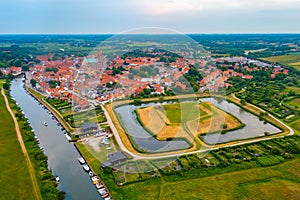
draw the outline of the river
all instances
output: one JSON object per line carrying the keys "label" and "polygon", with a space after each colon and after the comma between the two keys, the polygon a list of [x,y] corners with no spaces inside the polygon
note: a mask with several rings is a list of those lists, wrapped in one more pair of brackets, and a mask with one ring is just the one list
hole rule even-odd
{"label": "river", "polygon": [[[40,139],[40,144],[44,149],[45,153],[48,157],[48,162],[49,168],[51,168],[54,175],[60,177],[60,181],[58,185],[58,189],[66,192],[65,200],[89,200],[102,199],[98,193],[95,187],[92,183],[88,174],[83,169],[77,159],[80,155],[74,144],[69,142],[63,133],[60,126],[57,126],[57,121],[52,119],[47,110],[42,107],[33,97],[29,95],[23,87],[22,79],[16,79],[11,82],[11,95],[19,105],[28,119],[36,135]],[[49,126],[44,126],[42,122],[47,122]]]}

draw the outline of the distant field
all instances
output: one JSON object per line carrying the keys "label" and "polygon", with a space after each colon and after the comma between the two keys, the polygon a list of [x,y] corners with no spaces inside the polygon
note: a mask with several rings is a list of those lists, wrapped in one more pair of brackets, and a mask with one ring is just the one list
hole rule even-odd
{"label": "distant field", "polygon": [[136,111],[139,117],[141,124],[147,128],[156,135],[158,139],[164,139],[178,137],[183,137],[188,138],[190,137],[189,133],[193,133],[192,137],[196,137],[198,134],[203,133],[215,131],[221,131],[225,123],[227,127],[223,129],[229,129],[235,128],[241,125],[239,121],[232,116],[221,110],[209,103],[182,103],[180,104],[170,104],[158,106],[152,106],[144,108],[137,109]]}
{"label": "distant field", "polygon": [[[0,128],[0,189],[1,193],[0,198],[1,200],[14,199],[35,199],[35,195],[27,166],[24,155],[19,144],[15,130],[13,121],[10,115],[5,106],[5,103],[2,94],[0,94]],[[2,88],[3,81],[0,79],[0,88]]]}
{"label": "distant field", "polygon": [[280,64],[289,66],[293,67],[298,70],[300,70],[300,54],[289,54],[291,55],[274,56],[266,58],[261,58],[261,59],[271,62],[275,62],[280,63]]}

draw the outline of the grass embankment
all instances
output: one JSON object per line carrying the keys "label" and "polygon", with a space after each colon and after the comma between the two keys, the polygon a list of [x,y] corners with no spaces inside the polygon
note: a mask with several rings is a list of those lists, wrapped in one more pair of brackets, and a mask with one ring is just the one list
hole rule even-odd
{"label": "grass embankment", "polygon": [[274,56],[260,59],[275,63],[280,63],[280,64],[292,67],[298,70],[300,70],[300,55],[298,52],[297,54],[293,54],[278,56]]}
{"label": "grass embankment", "polygon": [[190,133],[192,133],[192,139],[198,136],[198,134],[210,132],[230,130],[234,128],[239,127],[241,124],[237,119],[223,111],[217,108],[210,103],[192,103],[188,102],[188,103],[175,104],[171,104],[158,106],[154,106],[143,108],[137,109],[138,116],[142,125],[148,129],[157,136],[158,139],[163,140],[170,138],[175,138],[180,137],[189,138],[189,135],[186,129],[188,128]]}
{"label": "grass embankment", "polygon": [[[141,152],[138,149],[122,127],[121,123],[119,120],[117,115],[114,110],[117,107],[134,103],[134,100],[125,100],[121,101],[118,101],[105,105],[106,110],[111,118],[114,125],[124,145],[128,150],[137,155],[140,155]],[[269,114],[262,117],[261,118],[266,121],[272,124],[282,130],[282,132],[277,134],[268,136],[253,138],[242,140],[238,140],[211,146],[207,146],[202,140],[199,142],[203,145],[200,147],[209,147],[218,148],[233,145],[241,144],[262,139],[269,139],[287,135],[290,133],[289,129],[285,126],[278,120],[274,118]],[[262,110],[251,104],[247,103],[243,106],[240,102],[240,99],[231,94],[230,96],[225,97],[217,95],[210,96],[206,93],[197,94],[197,98],[214,97],[223,99],[233,103],[241,107],[247,111],[259,117]],[[173,96],[163,97],[163,101],[183,99],[195,99],[196,94],[186,94],[188,95]],[[161,102],[162,100],[158,98],[150,98],[146,99],[141,100],[142,103],[151,102]],[[176,152],[178,153],[191,152],[195,150],[195,145],[193,142],[194,146],[186,150],[180,150]],[[159,153],[159,155],[170,155],[170,153]],[[237,118],[237,120],[241,123]],[[243,124],[241,124],[242,128]],[[230,115],[233,117],[235,116]]]}
{"label": "grass embankment", "polygon": [[[1,192],[0,199],[37,199],[34,191],[34,187],[31,179],[25,157],[20,146],[17,136],[14,123],[12,119],[10,114],[6,108],[4,97],[0,94],[0,117],[1,115],[0,122],[0,160],[0,184]],[[2,88],[3,80],[0,80],[0,88]]]}
{"label": "grass embankment", "polygon": [[43,105],[47,107],[47,109],[51,110],[51,111],[55,116],[56,118],[69,133],[72,133],[74,130],[64,119],[62,115],[49,103],[46,101],[44,96],[38,92],[30,88],[27,88],[27,89],[34,97],[38,99],[39,102],[43,104]]}

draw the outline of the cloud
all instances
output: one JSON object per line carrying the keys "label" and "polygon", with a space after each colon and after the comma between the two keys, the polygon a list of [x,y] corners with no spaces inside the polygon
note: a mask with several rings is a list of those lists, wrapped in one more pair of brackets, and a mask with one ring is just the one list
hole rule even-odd
{"label": "cloud", "polygon": [[292,8],[296,7],[300,8],[300,0],[150,0],[130,0],[130,6],[134,7],[139,14],[154,17],[164,16],[178,14],[188,14],[192,13],[201,12],[230,11],[247,11],[264,10],[281,9]]}

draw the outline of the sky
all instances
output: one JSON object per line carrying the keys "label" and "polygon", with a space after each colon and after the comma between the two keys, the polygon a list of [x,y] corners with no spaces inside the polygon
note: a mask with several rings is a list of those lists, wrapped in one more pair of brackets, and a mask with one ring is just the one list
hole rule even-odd
{"label": "sky", "polygon": [[127,32],[129,30],[147,27],[167,28],[182,33],[300,33],[300,0],[0,0],[0,33],[4,34],[21,33],[33,33],[37,34],[41,33],[56,34],[70,33],[75,34],[94,34],[117,33]]}

